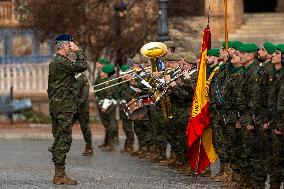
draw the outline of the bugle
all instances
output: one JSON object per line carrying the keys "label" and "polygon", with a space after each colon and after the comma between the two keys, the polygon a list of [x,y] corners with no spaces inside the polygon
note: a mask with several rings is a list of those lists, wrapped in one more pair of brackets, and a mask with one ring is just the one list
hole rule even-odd
{"label": "bugle", "polygon": [[[108,83],[111,82],[115,81],[124,77],[127,75],[134,73],[143,71],[143,69],[132,69],[132,70],[125,72],[120,76],[106,81],[93,86],[93,89],[100,86]],[[150,70],[151,68],[152,67],[148,67],[144,68],[144,70]]]}

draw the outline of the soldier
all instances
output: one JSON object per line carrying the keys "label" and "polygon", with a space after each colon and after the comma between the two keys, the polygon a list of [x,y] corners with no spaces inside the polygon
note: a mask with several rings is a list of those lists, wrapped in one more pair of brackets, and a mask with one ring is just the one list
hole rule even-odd
{"label": "soldier", "polygon": [[176,47],[175,48],[175,43],[172,41],[164,41],[166,42],[162,42],[167,46],[167,50],[166,54],[175,53]]}
{"label": "soldier", "polygon": [[[52,150],[52,160],[55,166],[55,175],[53,181],[54,184],[59,184],[76,185],[78,181],[68,178],[65,172],[65,163],[66,155],[69,151],[71,146],[72,138],[72,130],[73,116],[77,111],[77,101],[75,84],[76,80],[75,77],[75,73],[84,72],[87,68],[87,64],[86,59],[81,50],[72,42],[72,36],[62,34],[56,38],[56,51],[57,53],[49,65],[48,87],[49,107],[50,114],[52,122],[52,131],[54,139]],[[75,52],[77,57],[76,62],[72,62],[71,60],[67,58],[71,51]]]}
{"label": "soldier", "polygon": [[[220,159],[223,165],[221,163],[221,169],[220,173],[213,177],[215,181],[221,182],[224,181],[232,181],[233,177],[230,167],[231,168],[236,171],[235,172],[234,177],[238,176],[235,174],[239,173],[239,166],[237,166],[235,161],[235,157],[239,157],[240,153],[239,146],[241,142],[239,139],[240,137],[240,129],[238,121],[238,112],[237,106],[239,98],[241,91],[239,86],[242,84],[242,78],[243,80],[242,71],[243,71],[241,63],[240,56],[234,54],[230,62],[227,63],[227,75],[225,80],[220,87],[220,91],[222,95],[223,102],[216,102],[215,105],[218,106],[218,115],[220,120],[218,121],[219,125],[219,129],[221,132],[220,138],[222,137],[221,141],[225,152],[221,152],[223,156]],[[219,71],[216,76],[217,80],[220,80],[220,76]],[[220,82],[217,83],[220,85]],[[216,96],[216,90],[215,93]]]}
{"label": "soldier", "polygon": [[181,77],[176,80],[171,89],[171,93],[170,94],[173,106],[174,111],[177,111],[177,118],[178,122],[177,129],[177,148],[176,150],[177,156],[181,158],[179,165],[176,167],[178,171],[188,174],[194,173],[190,167],[189,168],[187,155],[188,155],[186,143],[187,143],[186,131],[189,117],[190,116],[189,112],[191,112],[192,102],[193,97],[195,89],[196,80],[197,74],[196,62],[197,58],[193,53],[187,53],[180,58],[180,64],[182,68],[182,73]]}
{"label": "soldier", "polygon": [[[130,85],[129,82],[128,82],[121,85],[120,84],[119,92],[120,102],[119,100],[120,112],[120,116],[122,120],[122,126],[126,136],[124,147],[121,151],[121,153],[132,153],[134,149],[134,136],[133,125],[133,121],[128,118],[125,113],[124,110],[126,107],[126,102],[128,102],[134,98],[133,96],[135,95],[133,90],[130,89]],[[125,65],[120,68],[122,72],[126,72],[128,71],[130,67],[127,65]],[[123,78],[127,79],[128,80],[133,79],[128,75],[130,74],[126,74]]]}
{"label": "soldier", "polygon": [[106,58],[101,57],[101,59],[100,57],[96,63],[96,67],[94,79],[94,84],[99,76],[99,73],[102,67],[108,64],[109,64],[109,60]]}
{"label": "soldier", "polygon": [[259,73],[259,83],[261,91],[261,103],[262,113],[261,118],[263,121],[260,126],[259,130],[260,138],[262,145],[264,149],[262,157],[263,166],[260,167],[258,171],[262,171],[264,177],[268,174],[272,175],[271,174],[271,172],[270,172],[273,160],[272,158],[273,154],[272,138],[270,125],[271,119],[269,116],[269,110],[268,106],[269,98],[269,94],[272,89],[273,85],[274,71],[273,65],[271,61],[272,57],[272,54],[276,51],[276,47],[271,43],[269,42],[265,42],[258,52],[258,58],[261,62],[260,65],[261,67]]}
{"label": "soldier", "polygon": [[269,103],[268,101],[269,107],[269,112],[271,115],[272,120],[269,125],[272,131],[273,155],[273,164],[271,177],[270,182],[270,189],[276,189],[280,188],[281,182],[283,182],[284,177],[283,164],[284,157],[283,153],[284,149],[283,136],[283,127],[284,129],[283,122],[283,109],[284,105],[283,101],[284,91],[283,82],[284,48],[284,44],[281,45],[277,45],[277,50],[273,53],[272,58],[272,62],[274,66],[273,69],[273,77],[271,78],[273,83],[272,88],[268,95]]}
{"label": "soldier", "polygon": [[216,67],[218,67],[219,61],[220,50],[216,48],[215,48],[208,50],[207,61],[207,66],[206,70],[207,68],[207,74],[206,72],[207,80],[211,74]]}
{"label": "soldier", "polygon": [[238,107],[240,114],[241,133],[242,147],[242,153],[239,158],[241,162],[240,167],[241,179],[242,187],[258,187],[263,188],[266,177],[261,173],[265,170],[259,171],[259,167],[263,166],[263,162],[261,162],[261,158],[263,150],[263,146],[261,146],[259,135],[259,129],[262,121],[261,118],[262,113],[261,104],[261,99],[260,94],[261,92],[259,84],[259,73],[260,67],[257,61],[257,52],[259,48],[256,44],[252,43],[248,43],[240,46],[241,56],[241,62],[244,69],[243,74],[242,90],[240,104],[239,102]]}
{"label": "soldier", "polygon": [[[148,133],[150,129],[150,127],[148,119],[149,119],[148,114],[141,120],[134,120],[134,131],[137,137],[138,141],[138,149],[130,154],[134,157],[140,157],[138,156],[144,157],[147,152],[147,150],[146,148],[148,139],[146,139],[146,133]],[[147,94],[148,90],[141,82],[140,84],[140,79],[138,78],[134,80],[129,81],[132,89],[135,93],[135,98],[139,98],[139,97],[144,95]],[[142,59],[143,58],[142,56],[137,54],[137,55],[134,56],[132,60],[133,65],[133,69],[137,68],[141,69]],[[140,73],[143,74],[139,77],[143,76],[144,73]]]}
{"label": "soldier", "polygon": [[74,123],[77,119],[79,121],[85,143],[86,143],[85,150],[82,154],[84,156],[89,156],[93,155],[92,140],[92,134],[89,125],[89,89],[90,87],[89,82],[85,74],[81,73],[75,75],[76,81],[76,95],[78,98],[77,104],[78,108],[78,112],[75,114],[74,119]]}
{"label": "soldier", "polygon": [[[98,110],[101,122],[105,128],[105,137],[104,142],[101,148],[103,152],[104,151],[107,152],[114,151],[115,149],[114,139],[117,128],[116,112],[117,98],[115,91],[115,90],[114,86],[113,88],[109,88],[95,93],[98,103]],[[100,75],[102,82],[106,81],[112,77],[115,72],[113,67],[115,67],[113,65],[109,64],[101,68]],[[103,88],[108,86],[112,84],[109,82],[107,83],[102,85],[101,87]]]}

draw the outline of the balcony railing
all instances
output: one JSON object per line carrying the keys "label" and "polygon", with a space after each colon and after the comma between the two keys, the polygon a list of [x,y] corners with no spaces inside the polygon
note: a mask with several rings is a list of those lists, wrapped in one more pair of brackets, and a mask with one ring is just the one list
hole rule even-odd
{"label": "balcony railing", "polygon": [[0,1],[0,26],[13,26],[18,24],[16,17],[14,13],[14,4],[13,0],[11,1]]}

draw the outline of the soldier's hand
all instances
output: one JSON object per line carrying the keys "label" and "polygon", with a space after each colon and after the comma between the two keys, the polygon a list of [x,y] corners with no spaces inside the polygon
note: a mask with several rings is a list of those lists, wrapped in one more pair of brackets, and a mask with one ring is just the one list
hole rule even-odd
{"label": "soldier's hand", "polygon": [[172,88],[173,87],[177,85],[178,84],[174,81],[169,84]]}
{"label": "soldier's hand", "polygon": [[265,130],[267,130],[269,127],[269,123],[264,123],[263,128]]}
{"label": "soldier's hand", "polygon": [[284,134],[280,131],[275,129],[274,132],[276,135],[282,135]]}
{"label": "soldier's hand", "polygon": [[171,77],[168,75],[167,74],[164,78],[166,82],[170,82],[171,81]]}
{"label": "soldier's hand", "polygon": [[154,72],[152,73],[154,77],[160,77],[162,75],[158,72]]}
{"label": "soldier's hand", "polygon": [[81,49],[77,48],[79,47],[77,46],[72,42],[70,42],[70,49],[75,52]]}
{"label": "soldier's hand", "polygon": [[255,127],[252,125],[248,124],[246,127],[247,130],[249,131],[253,131]]}
{"label": "soldier's hand", "polygon": [[241,125],[240,122],[236,122],[235,127],[235,128],[240,129],[241,129]]}
{"label": "soldier's hand", "polygon": [[183,73],[185,79],[190,79],[190,76],[188,70],[184,70]]}

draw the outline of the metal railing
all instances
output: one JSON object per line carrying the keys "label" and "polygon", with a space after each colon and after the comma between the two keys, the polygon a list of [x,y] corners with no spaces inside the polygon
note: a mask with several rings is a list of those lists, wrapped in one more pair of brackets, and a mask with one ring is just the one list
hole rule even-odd
{"label": "metal railing", "polygon": [[0,26],[8,26],[17,25],[18,23],[18,22],[14,13],[14,1],[12,0],[10,1],[0,1]]}

